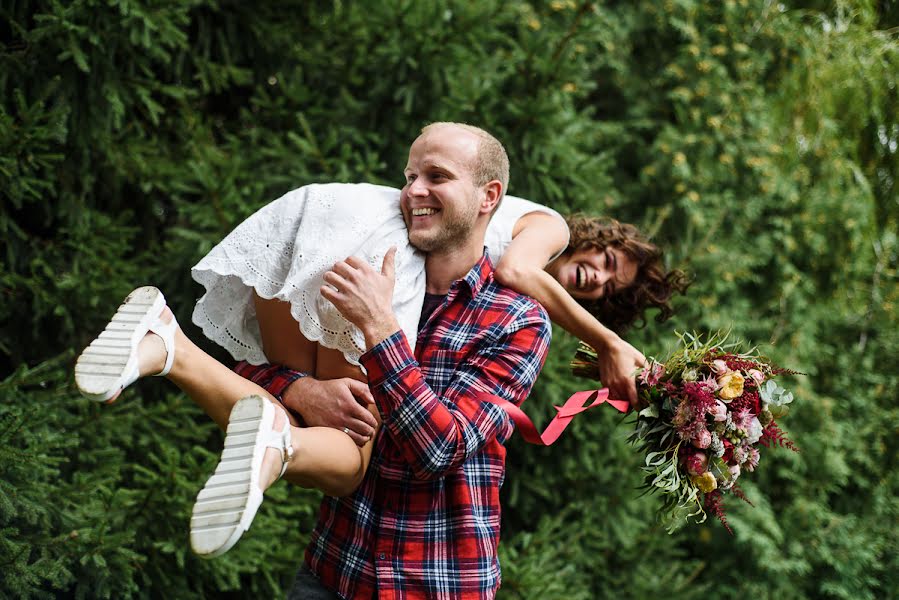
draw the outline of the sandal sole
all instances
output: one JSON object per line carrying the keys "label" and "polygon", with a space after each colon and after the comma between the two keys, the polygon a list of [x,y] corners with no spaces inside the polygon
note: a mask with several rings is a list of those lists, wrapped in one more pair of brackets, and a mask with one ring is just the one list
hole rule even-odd
{"label": "sandal sole", "polygon": [[108,400],[126,386],[128,377],[137,367],[137,346],[165,305],[165,299],[159,289],[149,286],[135,289],[129,294],[99,336],[93,340],[77,359],[75,367],[75,378],[76,384],[82,394],[90,399],[101,402]]}
{"label": "sandal sole", "polygon": [[190,529],[190,539],[193,552],[204,558],[212,558],[227,552],[249,528],[262,501],[262,492],[259,487],[259,478],[266,445],[266,435],[273,427],[275,410],[270,402],[258,396],[251,396],[237,401],[230,415],[222,455],[214,473],[200,492],[193,508]]}

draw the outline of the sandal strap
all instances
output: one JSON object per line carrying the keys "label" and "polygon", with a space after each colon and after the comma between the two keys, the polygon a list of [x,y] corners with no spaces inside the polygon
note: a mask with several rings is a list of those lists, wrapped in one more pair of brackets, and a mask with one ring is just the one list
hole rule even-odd
{"label": "sandal strap", "polygon": [[165,364],[162,370],[153,376],[166,376],[171,369],[174,361],[175,348],[174,333],[179,325],[173,313],[171,320],[167,324],[158,317],[150,326],[148,331],[157,334],[162,340],[167,353]]}
{"label": "sandal strap", "polygon": [[279,479],[285,472],[288,464],[292,459],[294,455],[294,450],[291,441],[291,427],[288,419],[281,431],[272,430],[268,433],[268,437],[266,441],[266,446],[280,451],[282,460],[282,467],[279,475]]}

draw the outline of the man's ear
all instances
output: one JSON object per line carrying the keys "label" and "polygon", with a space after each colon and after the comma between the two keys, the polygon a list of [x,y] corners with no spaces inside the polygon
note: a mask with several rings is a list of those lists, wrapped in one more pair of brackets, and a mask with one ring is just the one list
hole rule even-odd
{"label": "man's ear", "polygon": [[492,214],[503,195],[503,184],[498,180],[493,180],[485,184],[483,188],[484,192],[479,209],[480,214]]}

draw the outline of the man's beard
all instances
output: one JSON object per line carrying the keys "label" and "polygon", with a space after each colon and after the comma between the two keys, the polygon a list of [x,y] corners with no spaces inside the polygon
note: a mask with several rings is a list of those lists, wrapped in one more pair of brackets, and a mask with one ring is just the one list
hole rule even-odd
{"label": "man's beard", "polygon": [[478,204],[473,201],[464,204],[461,209],[448,212],[445,205],[441,213],[441,226],[434,231],[422,232],[410,232],[409,240],[412,245],[423,252],[438,252],[448,250],[463,245],[470,236],[475,226],[478,213]]}

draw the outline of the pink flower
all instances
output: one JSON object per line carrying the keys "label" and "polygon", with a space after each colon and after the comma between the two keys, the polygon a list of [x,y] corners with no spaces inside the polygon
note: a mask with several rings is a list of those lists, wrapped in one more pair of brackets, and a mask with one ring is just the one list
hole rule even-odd
{"label": "pink flower", "polygon": [[664,374],[665,370],[663,365],[654,361],[652,361],[649,367],[643,369],[638,376],[640,383],[648,387],[656,385]]}
{"label": "pink flower", "polygon": [[700,384],[704,389],[710,393],[714,393],[718,390],[719,386],[716,379],[714,375],[708,374],[701,379]]}
{"label": "pink flower", "polygon": [[712,439],[711,433],[704,426],[694,434],[692,444],[696,447],[706,449],[704,448],[708,448],[711,443]]}
{"label": "pink flower", "polygon": [[747,450],[747,455],[745,460],[743,464],[748,471],[754,471],[758,464],[760,459],[760,455],[759,450],[753,447],[749,447]]}
{"label": "pink flower", "polygon": [[732,414],[732,419],[736,428],[745,432],[751,427],[751,421],[754,416],[748,408],[742,408]]}
{"label": "pink flower", "polygon": [[687,456],[686,463],[687,470],[690,475],[700,475],[707,471],[708,458],[706,454],[702,452],[694,452]]}
{"label": "pink flower", "polygon": [[758,385],[764,382],[765,376],[762,372],[756,369],[750,369],[747,373],[752,380]]}
{"label": "pink flower", "polygon": [[726,405],[720,400],[716,400],[715,404],[708,410],[708,414],[712,417],[714,421],[718,422],[722,422],[726,420],[728,410]]}
{"label": "pink flower", "polygon": [[729,470],[731,474],[731,480],[733,481],[737,479],[740,475],[741,471],[740,465],[736,464],[729,466]]}
{"label": "pink flower", "polygon": [[718,359],[719,360],[714,360],[712,364],[712,368],[715,373],[719,375],[723,375],[729,371],[729,369],[725,361]]}

